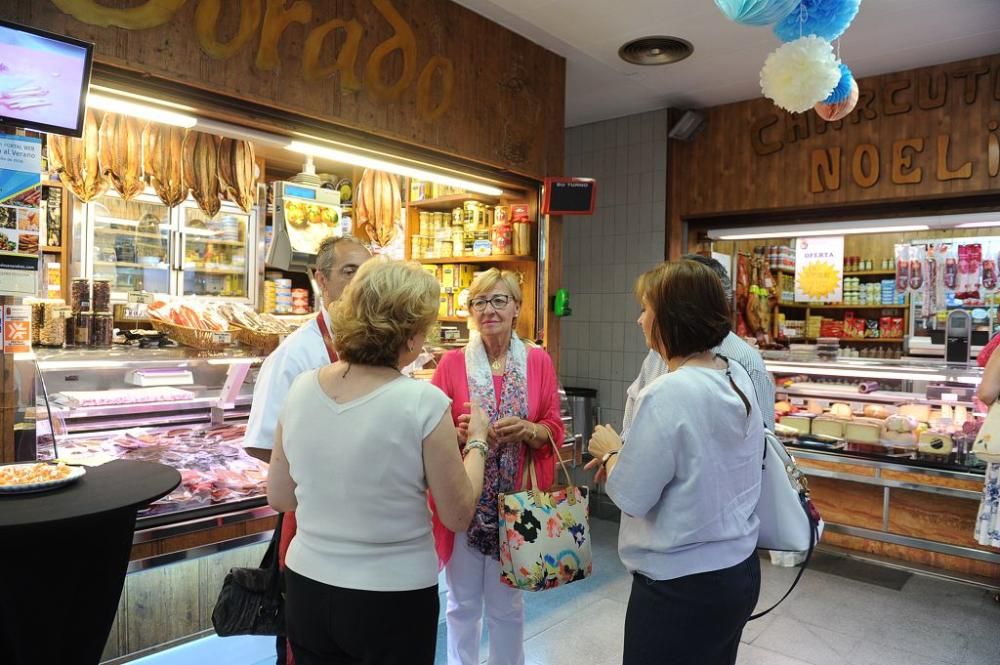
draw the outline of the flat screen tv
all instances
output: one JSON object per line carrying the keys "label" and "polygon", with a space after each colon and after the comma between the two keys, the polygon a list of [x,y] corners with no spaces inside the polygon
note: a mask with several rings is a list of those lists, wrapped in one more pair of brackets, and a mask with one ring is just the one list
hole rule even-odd
{"label": "flat screen tv", "polygon": [[86,98],[91,72],[93,44],[0,20],[0,124],[78,137],[82,135]]}

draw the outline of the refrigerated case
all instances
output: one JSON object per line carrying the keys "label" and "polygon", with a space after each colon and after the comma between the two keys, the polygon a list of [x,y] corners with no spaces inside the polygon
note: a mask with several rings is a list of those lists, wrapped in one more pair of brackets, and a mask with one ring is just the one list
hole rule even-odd
{"label": "refrigerated case", "polygon": [[260,232],[257,209],[247,214],[233,204],[224,201],[219,213],[210,218],[190,199],[171,210],[149,191],[129,201],[122,200],[115,192],[109,192],[86,204],[78,204],[74,210],[74,257],[72,274],[95,279],[108,279],[112,286],[112,301],[124,302],[129,291],[143,290],[166,295],[199,296],[230,299],[256,304],[260,256],[256,242]]}
{"label": "refrigerated case", "polygon": [[840,360],[836,362],[799,362],[775,357],[765,350],[767,367],[775,378],[777,407],[794,411],[779,417],[779,431],[790,423],[800,433],[781,437],[808,478],[810,492],[826,523],[823,546],[850,550],[853,556],[872,556],[875,560],[956,577],[994,589],[1000,587],[1000,552],[979,544],[974,537],[978,507],[983,493],[985,464],[970,451],[983,415],[972,397],[982,375],[978,367],[950,367],[941,362],[910,360]]}
{"label": "refrigerated case", "polygon": [[265,506],[266,464],[249,456],[242,448],[242,438],[252,399],[254,376],[263,358],[234,350],[223,354],[207,354],[182,347],[163,349],[115,348],[111,350],[42,350],[20,355],[14,360],[19,384],[27,389],[24,397],[26,426],[20,437],[17,461],[56,459],[87,465],[101,464],[114,459],[132,459],[165,463],[180,470],[183,480],[177,490],[141,512],[137,528],[236,512]]}

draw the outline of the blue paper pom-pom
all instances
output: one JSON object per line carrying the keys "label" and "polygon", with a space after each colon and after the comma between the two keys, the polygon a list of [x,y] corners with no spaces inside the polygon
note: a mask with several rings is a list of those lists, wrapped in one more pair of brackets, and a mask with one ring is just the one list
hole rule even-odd
{"label": "blue paper pom-pom", "polygon": [[852,72],[847,65],[841,63],[839,66],[841,74],[841,78],[831,94],[827,98],[823,100],[823,103],[830,104],[842,102],[850,96],[852,89],[852,83],[854,79]]}
{"label": "blue paper pom-pom", "polygon": [[764,26],[773,24],[783,19],[798,6],[800,0],[715,0],[715,3],[724,14],[731,20],[738,23],[755,26]]}
{"label": "blue paper pom-pom", "polygon": [[833,41],[842,35],[853,21],[859,10],[861,0],[801,0],[800,5],[774,26],[774,33],[784,42],[790,42],[802,36],[814,34],[829,41]]}

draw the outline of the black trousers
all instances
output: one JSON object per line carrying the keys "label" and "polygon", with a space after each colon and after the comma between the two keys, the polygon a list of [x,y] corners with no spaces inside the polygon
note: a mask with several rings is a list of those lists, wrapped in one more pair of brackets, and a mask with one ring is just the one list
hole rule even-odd
{"label": "black trousers", "polygon": [[744,561],[730,568],[663,581],[655,581],[635,573],[626,615],[623,665],[734,665],[743,629],[757,602],[760,589],[760,562],[755,552]]}
{"label": "black trousers", "polygon": [[345,589],[324,584],[298,574],[286,567],[285,573],[286,595],[286,619],[288,638],[297,665],[434,665],[439,606],[437,585],[420,590],[399,592],[380,592]]}

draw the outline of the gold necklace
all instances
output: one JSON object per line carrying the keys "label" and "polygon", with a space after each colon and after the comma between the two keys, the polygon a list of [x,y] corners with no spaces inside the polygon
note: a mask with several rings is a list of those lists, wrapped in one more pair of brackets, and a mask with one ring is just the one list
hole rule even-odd
{"label": "gold necklace", "polygon": [[505,351],[502,355],[490,361],[491,368],[494,373],[498,373],[502,370],[503,366],[503,362],[506,358],[507,352]]}

